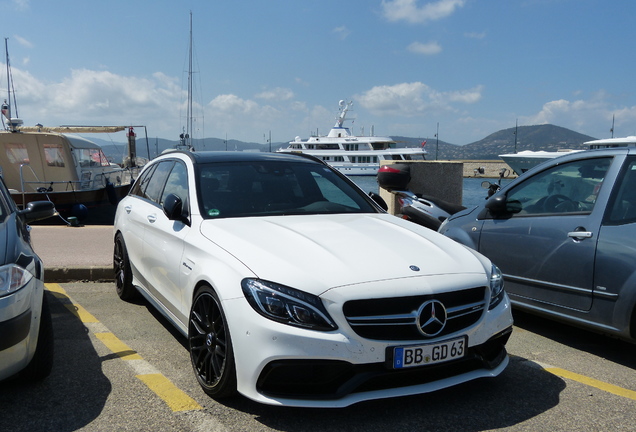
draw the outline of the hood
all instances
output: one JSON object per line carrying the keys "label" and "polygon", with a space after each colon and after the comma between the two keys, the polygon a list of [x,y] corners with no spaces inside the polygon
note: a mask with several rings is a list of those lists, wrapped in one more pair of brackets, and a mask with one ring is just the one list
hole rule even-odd
{"label": "hood", "polygon": [[211,241],[227,251],[249,268],[257,277],[319,294],[328,289],[343,286],[391,279],[441,275],[475,274],[485,278],[484,263],[465,247],[431,230],[387,214],[340,215],[287,216],[254,218],[233,218],[204,221],[201,227],[202,234]]}

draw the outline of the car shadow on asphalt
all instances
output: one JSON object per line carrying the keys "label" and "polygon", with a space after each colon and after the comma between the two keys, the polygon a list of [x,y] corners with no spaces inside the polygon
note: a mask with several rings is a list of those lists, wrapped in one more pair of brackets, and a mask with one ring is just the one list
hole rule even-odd
{"label": "car shadow on asphalt", "polygon": [[310,431],[340,430],[345,425],[356,425],[352,430],[377,431],[411,431],[415,430],[438,431],[460,430],[465,431],[493,430],[513,426],[545,413],[558,405],[561,393],[566,387],[564,380],[542,369],[526,359],[512,356],[506,370],[496,378],[484,378],[427,394],[362,402],[343,409],[316,409],[277,407],[259,404],[241,397],[221,402],[226,406],[252,414],[256,420],[275,430],[297,430]]}
{"label": "car shadow on asphalt", "polygon": [[515,326],[547,338],[580,351],[586,352],[624,366],[636,370],[636,344],[576,327],[522,311],[513,309]]}
{"label": "car shadow on asphalt", "polygon": [[34,431],[73,431],[86,426],[99,416],[112,389],[110,381],[102,372],[102,364],[106,359],[98,355],[89,337],[89,330],[76,315],[70,313],[64,304],[71,304],[68,298],[58,293],[56,298],[51,292],[45,291],[52,312],[54,335],[54,365],[50,376],[41,382],[26,383],[16,379],[0,383],[0,405],[2,413],[0,417],[0,430],[7,431],[27,430]]}
{"label": "car shadow on asphalt", "polygon": [[[262,424],[275,430],[301,430],[305,432],[332,430],[341,430],[344,425],[356,425],[356,430],[373,431],[411,431],[416,430],[439,431],[460,430],[468,432],[504,428],[518,424],[544,413],[558,405],[560,393],[566,388],[564,380],[545,371],[531,361],[521,357],[511,356],[508,368],[498,377],[481,379],[427,394],[362,402],[342,409],[319,409],[280,407],[257,403],[240,395],[217,402],[229,408],[250,414]],[[159,312],[141,296],[132,303],[145,307],[183,347],[187,352],[188,340]],[[454,413],[451,418],[448,413]]]}

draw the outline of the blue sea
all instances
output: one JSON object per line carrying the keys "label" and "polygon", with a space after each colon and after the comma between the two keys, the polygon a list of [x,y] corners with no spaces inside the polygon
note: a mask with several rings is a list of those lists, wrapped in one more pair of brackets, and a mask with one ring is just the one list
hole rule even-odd
{"label": "blue sea", "polygon": [[[487,190],[481,187],[481,183],[485,180],[496,183],[497,179],[475,178],[464,178],[463,183],[463,200],[462,204],[466,207],[472,207],[482,204],[487,196]],[[378,193],[378,186],[376,176],[353,176],[348,177],[366,192],[373,192]],[[506,184],[511,180],[503,180],[502,185]]]}

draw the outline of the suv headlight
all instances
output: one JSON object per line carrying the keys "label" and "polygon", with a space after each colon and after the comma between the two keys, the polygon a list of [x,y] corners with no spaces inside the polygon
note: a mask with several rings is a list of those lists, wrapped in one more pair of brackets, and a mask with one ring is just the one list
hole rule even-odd
{"label": "suv headlight", "polygon": [[241,284],[244,295],[255,311],[268,319],[293,326],[322,331],[329,331],[337,329],[337,326],[329,316],[319,297],[302,291],[263,280],[253,279],[244,279]]}
{"label": "suv headlight", "polygon": [[492,264],[490,280],[491,299],[490,301],[489,310],[495,308],[503,299],[505,294],[504,289],[504,280],[503,275],[501,271],[496,265]]}
{"label": "suv headlight", "polygon": [[23,268],[15,264],[8,265],[0,266],[0,297],[7,296],[19,290],[31,281],[34,276],[29,272]]}

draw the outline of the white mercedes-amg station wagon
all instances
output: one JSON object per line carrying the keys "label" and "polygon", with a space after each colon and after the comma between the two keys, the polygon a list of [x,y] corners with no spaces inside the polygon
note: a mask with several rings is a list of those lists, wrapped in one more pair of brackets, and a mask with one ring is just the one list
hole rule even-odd
{"label": "white mercedes-amg station wagon", "polygon": [[114,226],[114,259],[117,293],[125,301],[140,294],[170,320],[187,339],[195,376],[206,393],[218,399],[239,393],[260,403],[307,407],[342,407],[366,400],[425,393],[479,378],[498,376],[509,362],[505,347],[512,330],[512,315],[500,271],[487,258],[433,231],[385,213],[380,197],[366,195],[350,180],[315,158],[296,154],[174,151],[161,155],[146,166],[127,196],[119,203]]}

